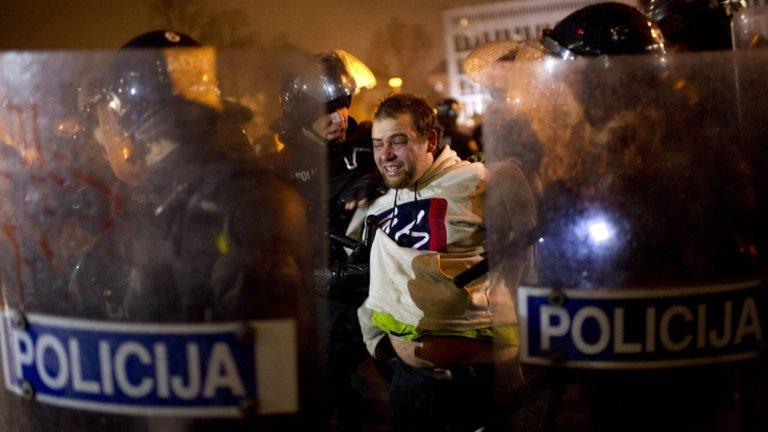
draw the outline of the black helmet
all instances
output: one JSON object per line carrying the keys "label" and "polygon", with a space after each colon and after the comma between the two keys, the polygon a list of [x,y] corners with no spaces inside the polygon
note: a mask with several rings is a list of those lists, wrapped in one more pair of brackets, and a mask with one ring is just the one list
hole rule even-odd
{"label": "black helmet", "polygon": [[657,25],[651,21],[639,10],[625,4],[608,2],[591,5],[578,10],[565,17],[552,29],[545,29],[542,33],[541,42],[550,54],[566,59],[578,56],[594,57],[604,55],[647,54],[661,54],[665,53],[663,36]]}
{"label": "black helmet", "polygon": [[641,0],[640,4],[650,19],[657,23],[661,29],[668,44],[675,49],[689,51],[731,49],[731,31],[730,24],[732,16],[747,5],[743,0]]}
{"label": "black helmet", "polygon": [[447,125],[453,126],[456,122],[459,114],[460,104],[455,98],[446,98],[439,102],[436,107],[436,114],[437,120],[443,128]]}
{"label": "black helmet", "polygon": [[210,48],[205,48],[189,36],[169,30],[158,30],[139,35],[127,42],[116,55],[111,64],[98,96],[98,102],[107,104],[123,134],[139,145],[175,133],[199,133],[211,128],[211,123],[222,108],[215,67],[215,52]]}
{"label": "black helmet", "polygon": [[199,47],[201,44],[189,36],[182,33],[170,30],[154,30],[135,37],[124,44],[121,49],[154,49],[184,47]]}
{"label": "black helmet", "polygon": [[340,56],[336,51],[316,55],[316,64],[309,70],[296,75],[290,75],[284,79],[281,90],[281,103],[284,113],[290,117],[300,122],[311,122],[316,118],[321,106],[324,111],[329,113],[343,107],[349,107],[356,88],[356,82]]}
{"label": "black helmet", "polygon": [[331,85],[323,87],[327,111],[332,112],[341,107],[349,107],[351,103],[351,99],[356,89],[356,81],[348,69],[339,55],[335,51],[321,55],[320,60],[326,77]]}

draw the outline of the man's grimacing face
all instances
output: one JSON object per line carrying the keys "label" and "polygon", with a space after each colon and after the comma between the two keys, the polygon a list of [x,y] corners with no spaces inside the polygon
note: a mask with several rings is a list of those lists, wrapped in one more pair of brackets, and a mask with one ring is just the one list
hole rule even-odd
{"label": "man's grimacing face", "polygon": [[432,132],[427,136],[419,135],[414,127],[412,115],[408,113],[400,114],[395,118],[384,118],[374,119],[372,131],[374,160],[388,187],[398,189],[412,186],[423,176],[434,161],[433,151],[436,145],[436,133]]}

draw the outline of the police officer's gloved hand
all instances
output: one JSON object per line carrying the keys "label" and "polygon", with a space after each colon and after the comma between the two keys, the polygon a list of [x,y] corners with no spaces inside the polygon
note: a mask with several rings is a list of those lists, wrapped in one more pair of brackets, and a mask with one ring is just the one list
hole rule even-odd
{"label": "police officer's gloved hand", "polygon": [[347,260],[348,265],[357,264],[368,264],[370,259],[370,247],[364,244],[360,244],[359,246],[353,249],[349,256]]}
{"label": "police officer's gloved hand", "polygon": [[374,200],[385,193],[386,189],[380,172],[376,171],[365,175],[360,178],[353,184],[342,194],[341,199],[347,210],[351,210]]}
{"label": "police officer's gloved hand", "polygon": [[367,295],[368,290],[370,267],[368,263],[354,263],[338,261],[331,264],[330,268],[326,269],[315,269],[315,279],[317,288],[321,295],[325,296],[331,299],[358,305],[361,304]]}

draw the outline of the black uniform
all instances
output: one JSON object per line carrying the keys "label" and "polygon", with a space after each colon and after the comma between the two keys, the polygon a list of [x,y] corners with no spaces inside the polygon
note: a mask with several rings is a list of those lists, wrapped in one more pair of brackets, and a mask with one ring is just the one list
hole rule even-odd
{"label": "black uniform", "polygon": [[[153,167],[144,184],[118,188],[113,200],[115,226],[99,240],[96,247],[78,267],[72,294],[79,295],[88,315],[118,317],[134,320],[171,321],[208,318],[231,319],[254,313],[254,308],[266,307],[255,298],[269,299],[267,314],[295,305],[300,274],[282,274],[292,266],[268,266],[284,261],[301,261],[300,251],[289,248],[304,239],[292,230],[304,231],[299,213],[293,222],[284,216],[303,204],[297,193],[271,173],[229,160],[217,152],[191,147],[179,147]],[[105,294],[104,298],[87,296],[89,286],[112,286],[122,291]],[[112,262],[109,268],[94,265],[99,260]],[[117,284],[100,284],[99,279],[107,279]]]}
{"label": "black uniform", "polygon": [[[312,296],[304,290],[310,287],[308,237],[304,202],[296,190],[272,172],[230,160],[216,151],[192,147],[179,147],[155,165],[142,185],[118,187],[113,198],[114,224],[83,257],[73,274],[70,292],[81,317],[146,322],[193,322],[296,317],[298,322],[300,367],[309,375],[315,356],[313,316],[308,304]],[[227,424],[228,429],[255,426],[251,421]],[[311,411],[311,392],[305,392],[301,403]],[[300,427],[295,418],[274,427]],[[262,426],[278,419],[253,419]],[[212,424],[197,422],[191,426],[204,429]]]}
{"label": "black uniform", "polygon": [[[310,206],[325,207],[326,212],[324,216],[327,232],[340,235],[344,235],[354,212],[345,208],[345,202],[355,199],[368,198],[376,195],[382,186],[381,177],[372,158],[371,131],[371,122],[358,123],[350,116],[347,132],[347,138],[344,142],[332,141],[326,144],[325,156],[327,163],[323,165],[318,163],[323,154],[320,137],[310,138],[304,135],[300,125],[278,122],[275,126],[280,141],[285,145],[285,149],[278,154],[277,169],[299,188]],[[348,277],[342,279],[337,277],[333,282],[335,292],[329,293],[331,297],[344,297],[348,302],[355,303],[361,302],[366,296],[365,292]],[[331,270],[339,270],[333,266],[341,262],[347,263],[347,254],[340,243],[331,240],[329,259]],[[314,220],[321,219],[316,208],[310,208],[310,217]],[[323,191],[320,180],[322,174],[328,179],[327,190]],[[317,197],[324,196],[322,192],[327,192],[327,201],[323,203],[317,202]]]}
{"label": "black uniform", "polygon": [[[310,204],[314,201],[314,208],[310,208],[310,219],[315,223],[324,221],[325,233],[344,234],[355,210],[345,210],[345,201],[352,198],[362,198],[380,184],[380,176],[373,161],[369,122],[358,124],[351,116],[348,120],[347,138],[344,142],[332,141],[326,145],[326,165],[321,167],[317,162],[322,152],[320,137],[313,139],[305,136],[301,127],[279,122],[276,126],[278,135],[285,148],[279,155],[280,168],[297,186]],[[357,308],[367,296],[368,276],[367,265],[350,262],[342,245],[330,240],[327,260],[319,255],[315,257],[315,288],[318,295],[318,313],[325,314],[325,319],[320,319],[320,344],[328,349],[323,354],[327,365],[323,378],[329,392],[329,402],[335,412],[337,429],[355,429],[362,425],[362,399],[360,393],[352,388],[351,381],[357,367],[364,359],[366,354],[356,313]],[[326,203],[317,202],[317,197],[323,197],[320,176],[328,178]],[[317,211],[319,207],[325,209],[325,215]],[[329,241],[320,237],[317,242]]]}

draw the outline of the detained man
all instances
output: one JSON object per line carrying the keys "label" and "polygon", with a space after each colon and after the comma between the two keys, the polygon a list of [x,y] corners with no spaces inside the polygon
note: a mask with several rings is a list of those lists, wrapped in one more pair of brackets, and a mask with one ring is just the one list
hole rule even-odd
{"label": "detained man", "polygon": [[[516,354],[516,318],[507,279],[483,275],[460,288],[455,285],[454,277],[483,259],[486,248],[486,228],[483,222],[485,191],[491,176],[484,164],[462,161],[448,145],[440,149],[439,131],[433,110],[422,98],[407,94],[397,94],[384,99],[375,110],[372,131],[374,159],[389,189],[385,195],[357,211],[349,232],[352,237],[362,236],[361,221],[373,214],[378,224],[370,255],[371,274],[369,296],[358,313],[367,348],[376,358],[385,359],[389,352],[395,364],[390,390],[388,429],[395,431],[474,431],[489,424],[493,401],[492,381],[495,352],[504,352],[511,356]],[[532,198],[518,208],[529,227],[533,225]],[[513,174],[525,185],[522,171],[513,169]],[[510,349],[495,350],[494,344]],[[524,227],[517,227],[515,232],[522,232]]]}

